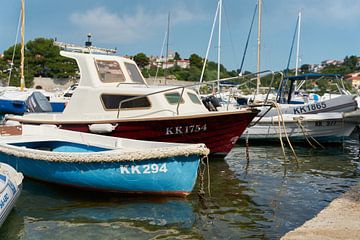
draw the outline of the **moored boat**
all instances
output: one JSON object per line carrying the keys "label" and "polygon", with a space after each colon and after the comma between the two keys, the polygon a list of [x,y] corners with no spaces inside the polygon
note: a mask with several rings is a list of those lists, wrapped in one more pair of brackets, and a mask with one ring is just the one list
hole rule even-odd
{"label": "moored boat", "polygon": [[23,175],[7,164],[3,163],[0,163],[0,228],[15,205],[15,203],[21,192],[22,186]]}
{"label": "moored boat", "polygon": [[[232,148],[236,141],[259,111],[255,109],[247,108],[225,112],[209,112],[200,99],[195,89],[188,86],[149,86],[133,60],[113,55],[94,54],[92,46],[88,48],[76,48],[78,52],[70,51],[62,51],[61,55],[75,59],[78,63],[81,74],[79,83],[63,113],[32,113],[21,116],[7,116],[7,118],[23,123],[40,124],[53,124],[65,129],[80,131],[106,134],[118,137],[124,137],[142,140],[147,140],[188,143],[204,143],[210,150],[212,154],[227,154]],[[65,44],[59,45],[66,48],[70,46]]]}
{"label": "moored boat", "polygon": [[344,113],[332,112],[334,113],[303,114],[305,115],[285,114],[278,116],[264,117],[260,119],[255,118],[256,125],[247,128],[242,137],[242,139],[248,139],[252,141],[277,141],[280,137],[285,138],[287,134],[291,141],[295,141],[306,142],[307,138],[310,142],[314,139],[321,142],[341,142],[345,138],[349,137],[357,125],[349,120]]}
{"label": "moored boat", "polygon": [[3,135],[0,140],[0,161],[11,165],[28,177],[51,183],[91,190],[113,192],[119,192],[184,196],[189,195],[195,184],[200,159],[210,153],[204,144],[183,144],[140,141],[58,129],[53,126],[39,126],[23,125],[20,133],[16,135]]}

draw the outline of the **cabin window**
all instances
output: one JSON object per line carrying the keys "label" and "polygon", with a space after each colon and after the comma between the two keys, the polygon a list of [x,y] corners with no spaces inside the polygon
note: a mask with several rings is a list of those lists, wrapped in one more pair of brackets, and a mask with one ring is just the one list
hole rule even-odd
{"label": "cabin window", "polygon": [[99,59],[95,60],[95,61],[99,77],[102,82],[106,83],[123,82],[125,81],[125,77],[122,71],[118,62],[117,61],[97,60]]}
{"label": "cabin window", "polygon": [[201,104],[201,102],[197,96],[197,95],[192,93],[188,93],[188,95],[192,102],[196,104]]}
{"label": "cabin window", "polygon": [[[166,93],[165,96],[167,100],[170,104],[178,104],[180,98],[180,94],[177,92],[173,92],[175,93]],[[180,102],[183,103],[184,103],[184,101],[182,97]]]}
{"label": "cabin window", "polygon": [[[118,110],[120,102],[134,97],[138,97],[140,96],[130,95],[118,95],[108,94],[104,94],[100,96],[104,107],[107,110]],[[147,108],[151,107],[150,100],[146,97],[143,97],[127,101],[122,103],[121,108],[121,109],[142,108]]]}
{"label": "cabin window", "polygon": [[144,81],[138,69],[135,64],[125,63],[126,68],[129,75],[133,82],[137,83],[144,84]]}

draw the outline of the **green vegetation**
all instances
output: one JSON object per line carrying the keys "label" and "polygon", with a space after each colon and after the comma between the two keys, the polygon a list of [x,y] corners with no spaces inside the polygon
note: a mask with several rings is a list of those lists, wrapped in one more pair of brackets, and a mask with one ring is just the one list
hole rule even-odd
{"label": "green vegetation", "polygon": [[[78,74],[78,68],[75,60],[63,57],[59,55],[60,50],[59,47],[53,45],[53,39],[38,38],[27,42],[25,49],[25,66],[24,70],[25,74],[25,83],[27,87],[32,87],[34,77],[70,78],[75,78]],[[4,51],[4,57],[0,61],[0,79],[3,84],[7,85],[11,60],[12,58],[14,47],[15,49],[14,65],[10,81],[10,85],[15,86],[19,86],[20,80],[20,44],[15,45]]]}

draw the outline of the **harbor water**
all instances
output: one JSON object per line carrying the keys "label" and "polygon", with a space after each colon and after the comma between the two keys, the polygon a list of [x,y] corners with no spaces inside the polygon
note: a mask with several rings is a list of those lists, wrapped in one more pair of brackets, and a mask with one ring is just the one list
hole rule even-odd
{"label": "harbor water", "polygon": [[289,160],[285,162],[280,145],[265,145],[249,146],[249,161],[246,160],[246,150],[243,144],[238,144],[225,159],[210,159],[210,177],[211,195],[200,201],[198,196],[199,182],[191,195],[186,198],[179,198],[136,196],[125,196],[118,194],[108,194],[75,190],[25,179],[22,194],[18,200],[16,206],[0,230],[0,240],[25,239],[30,240],[116,239],[278,239],[287,232],[299,226],[313,217],[331,201],[360,180],[359,142],[356,135],[354,138],[346,141],[342,144],[327,146],[315,149],[305,146],[294,146],[298,159],[298,163],[292,158],[290,150],[285,150]]}

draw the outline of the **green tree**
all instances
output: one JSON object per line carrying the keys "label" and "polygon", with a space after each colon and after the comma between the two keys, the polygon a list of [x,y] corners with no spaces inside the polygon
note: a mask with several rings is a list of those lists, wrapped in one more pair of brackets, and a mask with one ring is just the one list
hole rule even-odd
{"label": "green tree", "polygon": [[177,52],[175,52],[174,60],[181,60],[180,54]]}
{"label": "green tree", "polygon": [[302,73],[309,73],[310,71],[310,65],[308,64],[305,64],[301,65],[300,69]]}
{"label": "green tree", "polygon": [[149,64],[149,58],[143,53],[140,53],[136,54],[133,58],[133,59],[139,67],[140,68],[142,69],[143,68]]}
{"label": "green tree", "polygon": [[190,63],[190,67],[196,67],[200,69],[202,68],[203,64],[203,59],[199,56],[196,54],[191,54],[190,59],[189,57]]}

